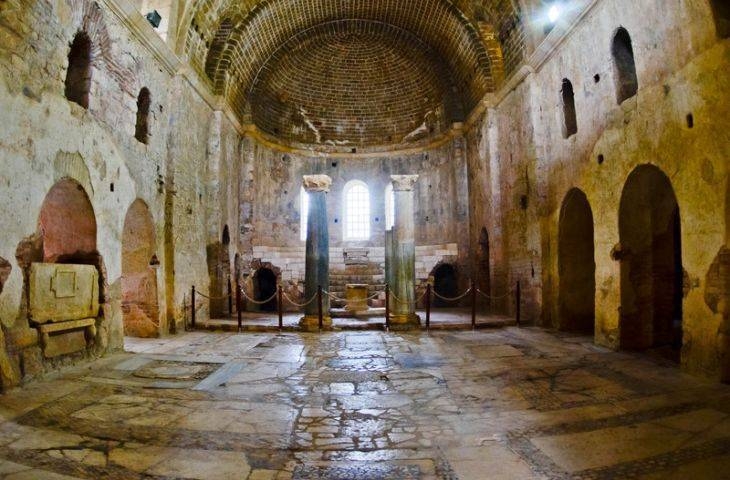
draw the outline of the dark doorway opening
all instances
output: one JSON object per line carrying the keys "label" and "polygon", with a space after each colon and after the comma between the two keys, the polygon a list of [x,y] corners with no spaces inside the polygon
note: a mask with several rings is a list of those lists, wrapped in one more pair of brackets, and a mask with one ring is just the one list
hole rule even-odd
{"label": "dark doorway opening", "polygon": [[613,59],[615,76],[617,101],[619,105],[627,99],[636,95],[638,91],[638,80],[636,70],[632,41],[630,36],[627,30],[622,27],[617,30],[612,43],[612,53]]}
{"label": "dark doorway opening", "polygon": [[657,166],[643,165],[636,168],[629,177],[623,190],[619,214],[619,229],[621,248],[621,308],[620,341],[622,348],[633,349],[655,349],[664,356],[679,362],[682,344],[683,288],[684,279],[682,263],[680,210],[669,178]]}
{"label": "dark doorway opening", "polygon": [[70,49],[68,57],[68,68],[65,83],[65,95],[67,99],[78,104],[88,110],[89,104],[89,97],[92,72],[91,68],[92,54],[92,43],[90,38],[86,32],[80,31],[75,36]]}
{"label": "dark doorway opening", "polygon": [[559,326],[561,330],[590,334],[594,334],[595,322],[595,273],[593,216],[590,205],[585,194],[580,189],[571,189],[566,196],[560,211],[558,249],[559,295]]}
{"label": "dark doorway opening", "polygon": [[[434,281],[433,289],[435,294],[439,295],[446,298],[455,298],[458,294],[458,285],[456,273],[456,269],[451,264],[441,264],[434,269],[432,274]],[[459,302],[445,300],[434,295],[433,303],[434,307],[442,307],[457,306]]]}
{"label": "dark doorway opening", "polygon": [[[271,269],[263,267],[254,272],[254,290],[255,300],[260,302],[271,298],[277,291],[277,276]],[[259,306],[259,311],[270,312],[277,311],[277,299],[273,297],[273,299]]]}

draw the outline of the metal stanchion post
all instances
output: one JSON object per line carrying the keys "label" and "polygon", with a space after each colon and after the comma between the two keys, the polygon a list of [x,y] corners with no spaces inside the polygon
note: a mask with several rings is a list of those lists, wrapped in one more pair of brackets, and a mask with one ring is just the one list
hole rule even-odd
{"label": "metal stanchion post", "polygon": [[385,326],[386,330],[389,330],[390,324],[390,289],[389,284],[386,284],[385,289]]}
{"label": "metal stanchion post", "polygon": [[194,331],[196,324],[196,290],[194,285],[193,284],[191,291],[191,327]]}
{"label": "metal stanchion post", "polygon": [[477,291],[476,286],[473,280],[470,281],[471,289],[471,321],[472,329],[475,330],[476,328],[476,309]]}
{"label": "metal stanchion post", "polygon": [[241,289],[240,285],[236,282],[236,304],[237,316],[238,332],[240,333],[242,330],[242,322],[241,293]]}
{"label": "metal stanchion post", "polygon": [[227,281],[227,287],[228,313],[229,319],[232,315],[232,295],[231,282],[230,277]]}
{"label": "metal stanchion post", "polygon": [[320,333],[323,329],[323,307],[322,288],[321,284],[318,288],[317,294],[318,300],[318,317],[319,327]]}
{"label": "metal stanchion post", "polygon": [[281,285],[279,285],[278,288],[278,326],[279,332],[282,332],[283,328],[283,289]]}
{"label": "metal stanchion post", "polygon": [[522,291],[520,287],[520,282],[518,279],[517,283],[517,287],[515,290],[515,316],[517,320],[517,326],[520,327],[520,308],[522,305],[522,299],[520,298],[522,295]]}
{"label": "metal stanchion post", "polygon": [[426,291],[425,303],[426,313],[426,327],[427,331],[430,331],[430,325],[431,303],[431,284],[427,282]]}

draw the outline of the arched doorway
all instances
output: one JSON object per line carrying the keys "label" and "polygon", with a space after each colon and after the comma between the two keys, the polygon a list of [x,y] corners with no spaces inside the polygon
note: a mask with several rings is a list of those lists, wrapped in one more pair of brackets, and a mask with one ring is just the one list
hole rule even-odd
{"label": "arched doorway", "polygon": [[[433,281],[433,286],[434,292],[442,297],[449,298],[453,298],[457,296],[458,286],[456,270],[452,264],[440,264],[432,271]],[[444,300],[435,295],[433,305],[436,307],[442,307],[457,306],[457,302]]]}
{"label": "arched doorway", "polygon": [[593,217],[590,205],[585,194],[581,190],[573,188],[567,193],[561,208],[559,222],[558,255],[559,289],[558,309],[559,315],[559,328],[562,330],[593,334],[595,319],[595,278],[594,233]]}
{"label": "arched doorway", "polygon": [[159,263],[156,256],[156,239],[153,219],[144,201],[137,199],[131,205],[126,215],[122,237],[122,306],[124,329],[125,335],[140,337],[156,337],[159,333],[159,312],[156,267]]}
{"label": "arched doorway", "polygon": [[630,174],[623,190],[619,213],[619,229],[621,252],[621,302],[620,343],[622,348],[633,349],[644,349],[655,348],[675,360],[679,360],[682,343],[683,270],[682,266],[680,210],[670,180],[660,169],[652,165],[641,165]]}
{"label": "arched doorway", "polygon": [[[479,248],[477,261],[478,269],[477,275],[478,281],[478,287],[485,295],[491,295],[491,283],[490,260],[490,253],[489,238],[487,229],[484,226],[481,230],[479,240]],[[491,303],[489,298],[485,298],[481,297],[487,306]]]}
{"label": "arched doorway", "polygon": [[[272,297],[277,292],[277,276],[271,269],[264,267],[257,269],[253,277],[254,283],[254,295],[256,301],[263,301]],[[270,312],[276,311],[278,306],[276,298],[274,298],[266,303],[259,305],[259,311]]]}
{"label": "arched doorway", "polygon": [[50,263],[70,263],[98,265],[98,255],[96,245],[96,236],[97,228],[93,208],[86,192],[82,186],[72,179],[65,178],[57,182],[49,191],[44,200],[39,217],[39,226],[43,240],[43,262]]}

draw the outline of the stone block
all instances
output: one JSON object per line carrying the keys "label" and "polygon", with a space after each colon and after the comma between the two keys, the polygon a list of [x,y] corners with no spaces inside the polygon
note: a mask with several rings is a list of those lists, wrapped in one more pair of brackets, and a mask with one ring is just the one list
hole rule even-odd
{"label": "stone block", "polygon": [[59,322],[98,316],[99,307],[98,272],[94,266],[88,265],[77,265],[34,263],[31,265],[30,286],[30,313],[31,321],[38,324],[50,322]]}

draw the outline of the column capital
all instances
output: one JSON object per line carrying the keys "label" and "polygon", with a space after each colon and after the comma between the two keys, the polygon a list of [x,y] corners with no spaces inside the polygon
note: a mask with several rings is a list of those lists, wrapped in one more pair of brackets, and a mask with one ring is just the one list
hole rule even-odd
{"label": "column capital", "polygon": [[420,175],[391,175],[391,179],[393,186],[394,191],[412,191],[419,176]]}
{"label": "column capital", "polygon": [[329,192],[330,187],[332,183],[331,177],[324,175],[304,175],[303,178],[303,185],[306,192]]}

